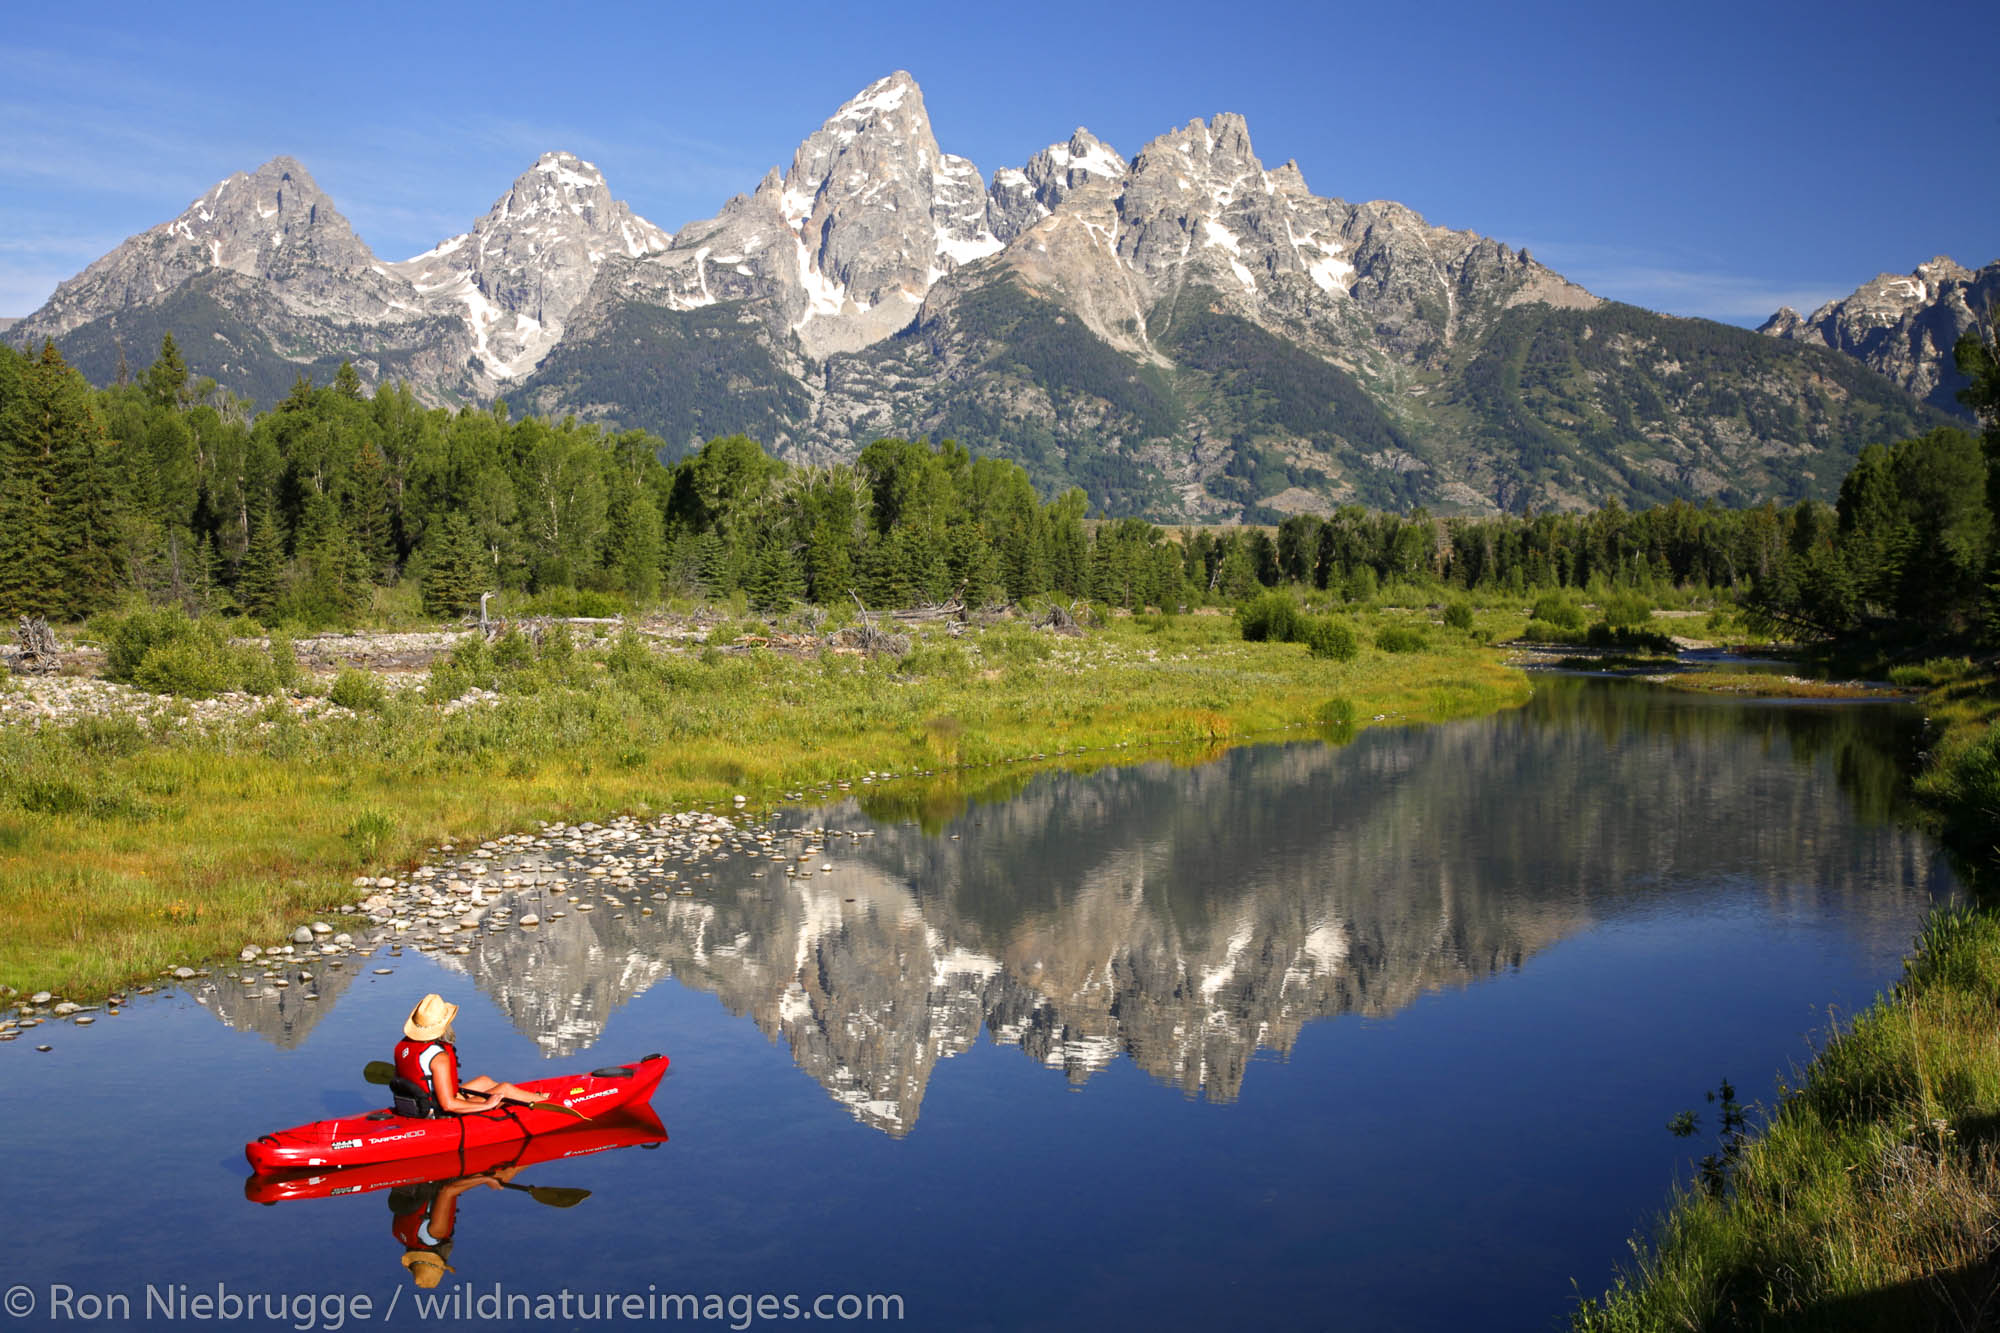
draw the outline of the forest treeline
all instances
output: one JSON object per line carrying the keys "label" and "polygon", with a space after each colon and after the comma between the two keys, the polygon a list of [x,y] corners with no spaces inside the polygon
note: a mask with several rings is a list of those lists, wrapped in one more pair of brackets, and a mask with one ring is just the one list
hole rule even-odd
{"label": "forest treeline", "polygon": [[1020,466],[946,442],[877,439],[850,464],[789,466],[744,436],[721,437],[670,463],[657,436],[566,419],[512,418],[504,404],[456,410],[423,406],[400,384],[366,394],[349,366],[325,386],[300,379],[284,399],[262,414],[190,373],[170,336],[152,365],[129,381],[94,389],[48,344],[35,353],[0,350],[0,613],[75,621],[134,598],[306,627],[353,622],[369,609],[375,587],[415,584],[429,614],[462,615],[486,592],[579,590],[642,606],[667,595],[733,596],[769,613],[800,601],[888,608],[962,597],[972,604],[1049,595],[1164,608],[1243,599],[1288,583],[1362,601],[1385,580],[1429,581],[1469,591],[1710,586],[1753,593],[1773,621],[1819,635],[1845,632],[1886,614],[1975,618],[1985,588],[1991,505],[1980,441],[1955,429],[1865,451],[1836,508],[1814,503],[1735,510],[1677,502],[1647,509],[1463,519],[1341,508],[1329,516],[1295,515],[1277,527],[1169,531],[1141,519],[1092,520],[1082,491],[1041,498]]}

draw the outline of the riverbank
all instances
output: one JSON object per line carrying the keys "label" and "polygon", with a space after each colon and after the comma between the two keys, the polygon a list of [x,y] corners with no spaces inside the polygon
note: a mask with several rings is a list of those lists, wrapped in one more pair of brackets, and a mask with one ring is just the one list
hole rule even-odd
{"label": "riverbank", "polygon": [[1365,644],[1387,624],[1423,624],[1430,634],[1422,652],[1363,651],[1346,663],[1311,657],[1303,645],[1243,642],[1227,615],[1121,617],[1080,636],[1009,621],[981,628],[925,625],[896,653],[774,651],[762,645],[677,644],[625,634],[588,647],[554,635],[541,646],[468,642],[417,688],[331,691],[341,707],[305,710],[283,697],[240,713],[168,702],[145,714],[82,715],[55,725],[0,728],[0,985],[82,999],[238,952],[246,940],[277,940],[363,896],[357,877],[388,877],[442,844],[469,845],[538,825],[743,805],[752,810],[888,775],[953,772],[968,793],[1041,762],[1097,767],[1160,746],[1204,752],[1247,740],[1472,715],[1525,702],[1532,685],[1475,636],[1439,630],[1421,613],[1387,609],[1359,618]]}
{"label": "riverbank", "polygon": [[[1697,1184],[1679,1192],[1648,1243],[1635,1243],[1636,1264],[1600,1299],[1583,1303],[1573,1325],[1584,1330],[1986,1328],[2000,1318],[2000,1051],[2000,916],[1989,901],[1935,916],[1917,942],[1896,988],[1831,1036],[1761,1129],[1725,1152],[1719,1188]],[[1936,737],[1916,789],[1941,815],[1947,837],[1975,874],[1992,871],[2000,843],[2000,685],[1989,672],[1957,659],[1898,671],[1895,683],[1924,689],[1921,702]]]}

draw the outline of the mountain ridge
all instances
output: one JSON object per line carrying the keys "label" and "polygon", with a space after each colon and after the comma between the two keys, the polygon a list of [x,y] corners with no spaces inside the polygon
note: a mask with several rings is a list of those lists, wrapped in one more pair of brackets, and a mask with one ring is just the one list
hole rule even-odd
{"label": "mountain ridge", "polygon": [[[1601,299],[1500,240],[1434,225],[1403,204],[1314,196],[1295,161],[1266,170],[1239,114],[1192,120],[1124,155],[1083,128],[990,177],[938,144],[916,80],[897,70],[850,97],[752,190],[671,234],[635,215],[587,161],[546,153],[466,231],[400,263],[378,260],[296,162],[283,157],[220,183],[177,218],[137,235],[75,276],[6,336],[17,344],[52,336],[100,383],[173,330],[196,372],[269,403],[299,372],[320,376],[351,359],[367,384],[402,379],[430,403],[512,402],[532,410],[652,429],[677,453],[717,433],[751,432],[779,455],[806,462],[850,459],[877,434],[963,432],[973,446],[1020,460],[1045,489],[1084,484],[1099,511],[1172,519],[1260,519],[1351,502],[1473,512],[1656,499],[1828,495],[1861,445],[1944,420],[1888,383],[1855,376],[1773,338],[1736,368],[1709,350],[1736,341],[1719,327],[1615,308]],[[1707,380],[1676,379],[1685,360],[1662,349],[1698,345]],[[1587,347],[1599,324],[1618,326],[1619,355]]]}

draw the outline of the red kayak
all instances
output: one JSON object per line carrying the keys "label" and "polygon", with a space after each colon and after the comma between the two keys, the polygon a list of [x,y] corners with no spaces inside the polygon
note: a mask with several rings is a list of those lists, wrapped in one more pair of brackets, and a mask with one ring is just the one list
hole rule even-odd
{"label": "red kayak", "polygon": [[550,1093],[550,1102],[532,1105],[510,1104],[493,1110],[428,1119],[407,1118],[389,1109],[313,1123],[264,1135],[246,1144],[244,1153],[257,1173],[362,1166],[432,1155],[468,1153],[494,1145],[585,1126],[588,1122],[555,1107],[570,1108],[592,1121],[621,1108],[648,1103],[670,1062],[664,1055],[650,1055],[633,1064],[599,1069],[587,1074],[553,1077],[519,1083],[523,1089]]}
{"label": "red kayak", "polygon": [[273,1204],[282,1201],[327,1198],[411,1186],[483,1173],[510,1166],[525,1167],[551,1161],[566,1160],[627,1147],[652,1147],[668,1140],[665,1128],[652,1108],[644,1103],[627,1106],[589,1123],[554,1134],[490,1144],[484,1147],[353,1167],[253,1174],[245,1180],[245,1197],[254,1203]]}

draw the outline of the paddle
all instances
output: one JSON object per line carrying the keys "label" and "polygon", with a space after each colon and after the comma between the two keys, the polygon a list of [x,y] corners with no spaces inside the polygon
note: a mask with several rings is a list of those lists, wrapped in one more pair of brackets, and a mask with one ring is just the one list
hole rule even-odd
{"label": "paddle", "polygon": [[501,1188],[527,1192],[536,1202],[558,1208],[572,1207],[591,1195],[589,1189],[539,1186],[525,1186],[501,1181]]}
{"label": "paddle", "polygon": [[[364,1069],[364,1080],[372,1085],[389,1086],[395,1078],[394,1065],[380,1060],[368,1062]],[[517,1101],[513,1104],[568,1114],[581,1121],[588,1121],[590,1117],[574,1108],[549,1100],[537,1103],[525,1103]]]}

